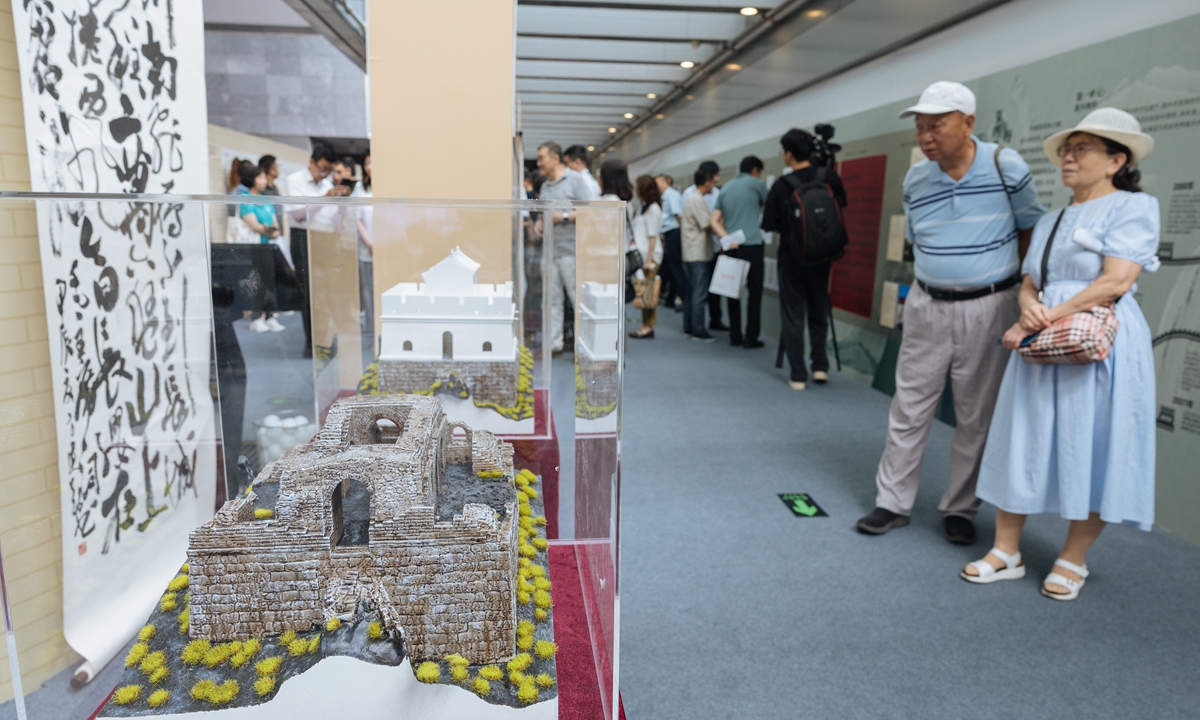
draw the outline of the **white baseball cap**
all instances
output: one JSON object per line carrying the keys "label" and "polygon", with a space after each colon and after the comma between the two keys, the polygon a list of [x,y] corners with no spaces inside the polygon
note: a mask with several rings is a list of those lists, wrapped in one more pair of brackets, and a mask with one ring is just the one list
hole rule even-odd
{"label": "white baseball cap", "polygon": [[959,111],[966,115],[974,115],[976,108],[976,99],[974,93],[962,83],[944,81],[940,81],[932,84],[923,91],[917,104],[905,109],[898,115],[901,119],[917,114],[928,114],[933,115]]}

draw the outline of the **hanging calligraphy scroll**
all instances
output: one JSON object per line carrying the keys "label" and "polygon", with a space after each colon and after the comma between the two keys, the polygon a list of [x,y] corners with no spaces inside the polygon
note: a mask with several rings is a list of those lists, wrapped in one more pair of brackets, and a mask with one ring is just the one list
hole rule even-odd
{"label": "hanging calligraphy scroll", "polygon": [[[204,207],[182,202],[38,200],[37,215],[52,362],[62,508],[64,636],[98,670],[135,633],[184,557],[188,532],[212,514],[216,481],[214,410],[209,385],[211,350],[211,308]],[[33,191],[72,193],[203,193],[207,185],[207,144],[202,3],[165,0],[13,0]]]}

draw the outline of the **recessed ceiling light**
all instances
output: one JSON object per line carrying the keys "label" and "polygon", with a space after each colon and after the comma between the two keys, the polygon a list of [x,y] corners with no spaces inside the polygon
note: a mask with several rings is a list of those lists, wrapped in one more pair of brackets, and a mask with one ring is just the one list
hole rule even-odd
{"label": "recessed ceiling light", "polygon": [[685,99],[688,100],[694,100],[695,98],[695,96],[690,94],[686,95],[685,94]]}
{"label": "recessed ceiling light", "polygon": [[649,99],[655,99],[657,98],[657,94],[655,93],[647,93],[646,97]]}
{"label": "recessed ceiling light", "polygon": [[607,129],[609,133],[616,133],[616,131],[617,131],[615,127],[611,127]]}
{"label": "recessed ceiling light", "polygon": [[595,150],[595,147],[590,145],[586,147],[589,152]]}
{"label": "recessed ceiling light", "polygon": [[685,60],[680,63],[680,66],[686,69],[690,69],[690,68],[694,67],[695,63],[689,60]]}
{"label": "recessed ceiling light", "polygon": [[744,7],[739,10],[741,15],[749,17],[754,16],[758,14],[758,9],[754,7]]}
{"label": "recessed ceiling light", "polygon": [[725,66],[728,70],[734,71],[738,71],[742,69],[742,65],[735,63],[730,63]]}
{"label": "recessed ceiling light", "polygon": [[665,118],[665,115],[660,113],[660,114],[655,115],[656,119],[661,120]]}
{"label": "recessed ceiling light", "polygon": [[805,12],[803,16],[810,18],[820,18],[825,16],[829,13],[825,10],[819,9],[812,9]]}
{"label": "recessed ceiling light", "polygon": [[623,117],[627,119],[631,119],[634,117],[633,113],[629,112],[625,112],[627,113],[624,113]]}

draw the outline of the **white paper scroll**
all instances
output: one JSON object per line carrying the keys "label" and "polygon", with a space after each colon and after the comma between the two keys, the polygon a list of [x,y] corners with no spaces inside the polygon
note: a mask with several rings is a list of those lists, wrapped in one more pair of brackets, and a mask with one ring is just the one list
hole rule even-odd
{"label": "white paper scroll", "polygon": [[[139,628],[183,559],[189,531],[213,513],[215,485],[214,407],[209,387],[211,308],[204,207],[199,205],[135,202],[39,201],[37,210],[53,376],[62,508],[64,635],[71,646],[99,670]],[[207,186],[207,142],[202,3],[165,0],[13,0],[32,190],[81,193],[204,193]]]}

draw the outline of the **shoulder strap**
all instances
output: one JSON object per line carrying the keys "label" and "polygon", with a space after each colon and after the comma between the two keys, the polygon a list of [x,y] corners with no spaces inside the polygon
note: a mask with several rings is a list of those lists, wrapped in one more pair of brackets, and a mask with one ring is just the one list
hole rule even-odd
{"label": "shoulder strap", "polygon": [[1012,202],[1011,193],[1004,177],[1000,162],[1000,155],[1005,146],[998,144],[994,153],[993,160],[999,179],[1005,193],[1007,201],[1010,207],[1010,212],[1013,212],[1015,221],[1015,212],[1012,206]]}
{"label": "shoulder strap", "polygon": [[997,145],[993,158],[994,165],[1000,180],[1001,184],[1005,188],[1006,195],[1010,194],[1009,189],[1006,183],[1000,163],[1000,156],[1001,152],[1005,147],[1001,145]]}
{"label": "shoulder strap", "polygon": [[1050,253],[1052,244],[1066,209],[1065,206],[1060,212],[1056,220],[1046,243],[1041,260],[1040,275],[1039,300],[1046,283]]}
{"label": "shoulder strap", "polygon": [[792,172],[782,176],[782,179],[787,182],[792,189],[797,192],[802,189],[803,185],[796,176],[796,171]]}

